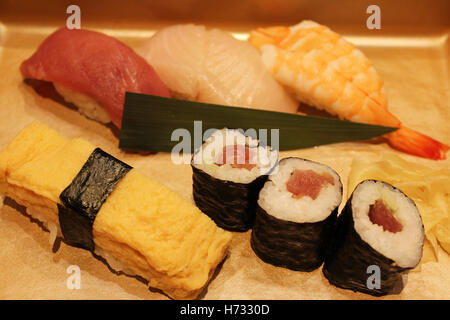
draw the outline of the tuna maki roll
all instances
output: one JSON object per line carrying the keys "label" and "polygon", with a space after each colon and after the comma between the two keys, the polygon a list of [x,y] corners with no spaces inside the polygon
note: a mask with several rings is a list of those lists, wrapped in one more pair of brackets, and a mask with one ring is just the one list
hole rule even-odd
{"label": "tuna maki roll", "polygon": [[268,146],[260,145],[259,141],[253,137],[244,135],[240,130],[223,129],[215,131],[194,154],[192,159],[193,179],[193,197],[197,207],[212,219],[218,226],[230,231],[244,232],[252,227],[258,194],[269,174],[276,165],[279,153]]}
{"label": "tuna maki roll", "polygon": [[398,189],[384,182],[373,180],[366,180],[357,185],[338,219],[332,245],[327,255],[323,270],[324,275],[330,283],[338,287],[366,293],[376,296],[399,293],[403,288],[403,274],[419,264],[421,258],[424,239],[424,230],[420,214],[414,202]]}
{"label": "tuna maki roll", "polygon": [[339,176],[334,170],[323,164],[299,158],[286,158],[280,161],[277,172],[270,175],[259,195],[255,220],[251,236],[251,246],[257,256],[266,262],[274,265],[300,271],[311,271],[317,268],[323,263],[326,249],[332,234],[333,226],[336,220],[339,205],[342,199],[342,184]]}

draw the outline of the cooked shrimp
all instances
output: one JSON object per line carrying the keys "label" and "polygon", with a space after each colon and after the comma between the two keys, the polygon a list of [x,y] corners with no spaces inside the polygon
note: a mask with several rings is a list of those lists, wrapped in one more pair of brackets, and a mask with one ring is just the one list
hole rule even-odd
{"label": "cooked shrimp", "polygon": [[367,57],[351,43],[327,27],[311,21],[304,21],[293,27],[279,27],[261,28],[251,32],[249,40],[254,47],[260,50],[264,64],[272,73],[278,81],[294,92],[299,100],[305,103],[347,120],[396,127],[400,129],[386,135],[389,142],[392,146],[405,152],[430,159],[445,159],[449,147],[427,136],[403,126],[399,119],[389,112],[383,82]]}

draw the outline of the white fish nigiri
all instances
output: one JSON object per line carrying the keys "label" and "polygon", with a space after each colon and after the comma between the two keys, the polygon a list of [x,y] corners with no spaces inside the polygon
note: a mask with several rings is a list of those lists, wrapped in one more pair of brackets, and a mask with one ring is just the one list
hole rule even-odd
{"label": "white fish nigiri", "polygon": [[175,97],[207,103],[263,109],[284,112],[296,112],[298,104],[273,77],[266,69],[257,50],[252,47],[248,42],[238,40],[227,33],[216,29],[208,30],[203,26],[187,24],[173,26],[162,29],[150,38],[138,51],[152,66]]}

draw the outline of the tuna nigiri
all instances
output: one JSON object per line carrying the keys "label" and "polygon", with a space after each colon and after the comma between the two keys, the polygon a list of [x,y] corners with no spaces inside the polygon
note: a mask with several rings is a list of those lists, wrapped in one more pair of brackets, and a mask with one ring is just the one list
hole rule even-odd
{"label": "tuna nigiri", "polygon": [[154,68],[163,81],[167,85],[174,96],[185,99],[208,103],[234,106],[247,107],[286,112],[296,112],[298,104],[273,77],[265,68],[258,51],[246,42],[236,39],[228,33],[216,29],[206,30],[204,26],[188,24],[186,25],[176,25],[162,29],[150,38],[138,51]]}
{"label": "tuna nigiri", "polygon": [[300,101],[328,112],[346,120],[396,127],[400,128],[386,136],[392,146],[407,153],[431,159],[445,159],[448,146],[420,133],[403,126],[399,119],[389,112],[383,83],[372,64],[364,54],[351,43],[327,27],[311,21],[304,21],[292,27],[280,27],[260,28],[250,33],[249,42],[260,51],[264,63],[268,69],[280,83],[293,90]]}
{"label": "tuna nigiri", "polygon": [[57,90],[67,101],[76,104],[81,113],[103,122],[111,122],[120,129],[121,125],[124,99],[126,91],[170,97],[170,92],[150,65],[130,48],[121,42],[104,34],[88,30],[70,30],[66,28],[61,28],[46,38],[33,55],[22,63],[20,70],[24,78],[36,79],[52,82]]}

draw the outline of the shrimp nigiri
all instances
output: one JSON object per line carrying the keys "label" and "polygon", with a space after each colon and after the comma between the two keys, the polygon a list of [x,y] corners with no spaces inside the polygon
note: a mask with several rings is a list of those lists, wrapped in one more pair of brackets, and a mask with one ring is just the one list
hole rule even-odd
{"label": "shrimp nigiri", "polygon": [[419,156],[432,159],[445,159],[448,146],[420,133],[403,126],[399,119],[389,112],[383,83],[369,59],[354,45],[327,27],[311,21],[304,21],[292,27],[278,27],[260,28],[250,33],[249,42],[260,51],[264,63],[268,69],[280,83],[292,90],[300,101],[347,120],[395,127],[400,129],[386,135],[391,146],[408,153]]}

